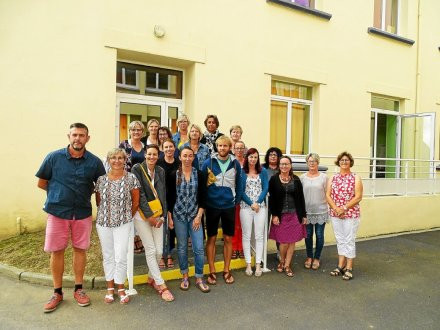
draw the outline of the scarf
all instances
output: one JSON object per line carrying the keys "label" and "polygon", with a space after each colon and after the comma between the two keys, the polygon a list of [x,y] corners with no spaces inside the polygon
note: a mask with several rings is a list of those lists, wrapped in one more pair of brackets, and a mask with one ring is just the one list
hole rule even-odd
{"label": "scarf", "polygon": [[206,141],[205,145],[209,148],[209,152],[212,154],[215,150],[214,151],[214,146],[215,142],[218,137],[219,133],[219,132],[218,128],[215,132],[216,133],[209,133],[209,131],[205,131],[204,134]]}

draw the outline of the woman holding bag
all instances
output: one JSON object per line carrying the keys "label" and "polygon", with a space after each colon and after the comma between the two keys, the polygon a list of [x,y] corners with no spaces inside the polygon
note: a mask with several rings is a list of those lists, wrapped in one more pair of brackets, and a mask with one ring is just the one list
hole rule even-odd
{"label": "woman holding bag", "polygon": [[167,212],[166,202],[165,171],[160,167],[156,165],[159,153],[159,149],[157,145],[147,145],[145,158],[145,162],[135,165],[132,169],[132,173],[136,176],[140,183],[140,200],[139,211],[135,213],[134,220],[135,227],[142,240],[145,250],[146,261],[149,269],[147,285],[154,287],[163,300],[168,301],[173,301],[174,297],[167,287],[161,275],[158,262],[162,255],[163,245],[163,226],[167,226],[164,216]]}

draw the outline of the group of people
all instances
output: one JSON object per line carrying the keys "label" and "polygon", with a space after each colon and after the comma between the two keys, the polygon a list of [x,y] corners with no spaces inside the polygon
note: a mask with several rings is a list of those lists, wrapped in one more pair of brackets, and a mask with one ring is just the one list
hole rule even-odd
{"label": "group of people", "polygon": [[[296,243],[305,238],[307,254],[303,267],[316,270],[320,267],[320,257],[324,242],[324,225],[331,220],[336,238],[339,258],[337,267],[330,274],[348,280],[353,278],[353,260],[355,256],[355,239],[360,217],[359,203],[362,198],[362,183],[360,177],[350,171],[354,163],[353,158],[348,152],[341,153],[335,163],[341,171],[330,178],[318,171],[320,156],[312,152],[305,157],[309,171],[299,177],[294,174],[291,159],[274,146],[267,150],[264,164],[260,164],[260,154],[256,148],[247,148],[241,138],[243,131],[239,124],[230,128],[230,137],[219,132],[219,121],[216,115],[208,115],[204,122],[206,132],[183,115],[177,119],[178,132],[172,135],[168,127],[161,127],[156,119],[150,119],[145,130],[143,122],[134,121],[129,124],[129,139],[122,141],[119,147],[108,152],[105,165],[84,147],[90,138],[87,126],[81,123],[72,124],[68,135],[69,146],[48,154],[37,173],[39,187],[48,192],[44,209],[48,214],[44,250],[52,254],[50,262],[55,293],[44,307],[45,312],[52,312],[63,301],[62,280],[64,268],[64,251],[71,238],[74,256],[73,265],[75,276],[74,298],[80,306],[88,306],[90,301],[82,286],[86,259],[86,251],[89,246],[92,221],[91,195],[95,193],[97,207],[96,226],[102,249],[104,271],[107,284],[106,303],[114,302],[116,293],[121,304],[127,304],[130,299],[125,290],[130,232],[134,228],[142,243],[148,267],[148,283],[164,301],[173,301],[174,297],[161,275],[161,269],[174,266],[171,252],[177,238],[177,257],[182,278],[179,289],[186,291],[192,286],[189,280],[188,249],[190,244],[194,253],[195,287],[205,294],[218,282],[215,265],[216,241],[220,223],[222,229],[224,266],[222,277],[226,284],[234,283],[235,279],[230,269],[231,259],[244,257],[246,264],[245,275],[261,277],[265,229],[267,221],[271,221],[269,238],[276,241],[279,252],[279,263],[275,270],[290,277],[294,275],[291,265]],[[255,239],[255,270],[251,263],[251,235],[253,231]],[[205,254],[204,239],[209,270],[206,281],[203,272]],[[313,233],[316,237],[316,247],[313,253]]]}

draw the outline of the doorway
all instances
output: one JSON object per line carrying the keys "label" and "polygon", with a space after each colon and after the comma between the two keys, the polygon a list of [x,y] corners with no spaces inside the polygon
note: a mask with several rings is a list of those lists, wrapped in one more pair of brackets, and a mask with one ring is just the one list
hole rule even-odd
{"label": "doorway", "polygon": [[180,113],[182,113],[182,105],[180,100],[169,100],[150,97],[146,97],[118,94],[116,108],[116,126],[115,135],[116,139],[115,144],[119,145],[120,142],[129,138],[129,124],[133,121],[138,120],[142,122],[147,130],[147,122],[152,119],[157,119],[161,126],[167,126],[174,134],[177,130],[177,119]]}

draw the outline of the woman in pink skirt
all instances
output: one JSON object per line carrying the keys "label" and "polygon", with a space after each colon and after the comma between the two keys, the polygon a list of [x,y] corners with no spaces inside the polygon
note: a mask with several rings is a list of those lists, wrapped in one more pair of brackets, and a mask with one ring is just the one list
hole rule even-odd
{"label": "woman in pink skirt", "polygon": [[277,267],[278,272],[285,272],[287,276],[292,277],[294,274],[290,266],[293,256],[296,242],[300,241],[306,237],[305,222],[306,224],[306,211],[302,185],[299,177],[293,174],[291,159],[287,156],[280,157],[280,169],[278,175],[273,175],[269,182],[269,207],[272,218],[272,223],[269,238],[274,240],[280,243],[280,261]]}

